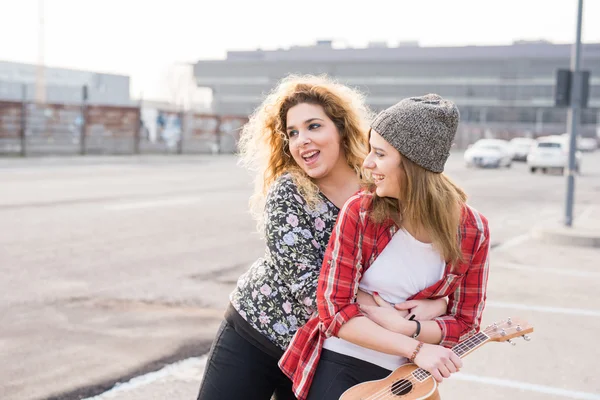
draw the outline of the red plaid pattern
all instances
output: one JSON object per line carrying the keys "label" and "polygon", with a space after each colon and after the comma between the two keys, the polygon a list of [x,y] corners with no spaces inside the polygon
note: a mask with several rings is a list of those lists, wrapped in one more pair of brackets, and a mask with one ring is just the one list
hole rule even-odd
{"label": "red plaid pattern", "polygon": [[[297,331],[290,345],[279,362],[280,369],[293,381],[293,389],[298,399],[303,400],[307,398],[325,338],[337,335],[341,326],[351,319],[362,314],[356,302],[356,295],[362,275],[387,245],[398,228],[392,221],[380,224],[373,223],[368,216],[372,200],[372,193],[362,191],[348,200],[339,215],[326,252],[320,274],[317,292],[318,315],[314,315],[304,326]],[[452,269],[450,263],[446,265],[444,277],[433,285],[414,295],[409,299],[432,299],[449,296],[447,315],[435,319],[442,331],[442,346],[451,347],[479,330],[480,323],[485,303],[489,264],[488,258],[489,244],[488,220],[471,207],[465,206],[462,213],[460,235],[464,261]]]}

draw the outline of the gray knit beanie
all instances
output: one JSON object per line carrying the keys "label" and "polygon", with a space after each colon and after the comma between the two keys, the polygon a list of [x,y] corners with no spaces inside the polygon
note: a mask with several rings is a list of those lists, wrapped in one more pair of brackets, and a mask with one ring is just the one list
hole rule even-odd
{"label": "gray knit beanie", "polygon": [[381,112],[372,123],[371,127],[404,156],[418,165],[432,172],[441,173],[450,153],[450,149],[456,134],[459,120],[459,112],[457,107],[453,102],[444,99],[436,94],[428,94],[424,96],[407,98]]}

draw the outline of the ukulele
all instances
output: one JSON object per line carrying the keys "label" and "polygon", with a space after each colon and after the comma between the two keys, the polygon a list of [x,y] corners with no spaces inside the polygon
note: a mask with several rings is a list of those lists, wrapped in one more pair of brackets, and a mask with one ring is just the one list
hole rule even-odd
{"label": "ukulele", "polygon": [[[439,395],[436,380],[425,370],[411,363],[400,366],[385,379],[365,382],[354,386],[343,393],[339,400],[382,400],[387,399],[402,400],[439,399]],[[489,325],[485,330],[478,333],[452,348],[452,351],[462,358],[489,342],[508,342],[515,346],[515,343],[510,340],[516,337],[522,337],[527,341],[531,340],[526,334],[533,332],[533,328],[526,321],[508,318],[508,319]]]}

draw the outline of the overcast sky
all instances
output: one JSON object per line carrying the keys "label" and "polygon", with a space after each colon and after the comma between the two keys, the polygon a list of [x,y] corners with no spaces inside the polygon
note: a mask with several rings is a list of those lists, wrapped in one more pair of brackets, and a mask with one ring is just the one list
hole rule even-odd
{"label": "overcast sky", "polygon": [[[147,98],[164,96],[164,78],[169,65],[176,62],[191,62],[201,59],[224,58],[227,50],[286,47],[311,43],[320,39],[332,39],[345,46],[362,47],[370,41],[384,41],[393,46],[399,41],[417,41],[423,46],[509,44],[518,39],[534,40],[545,39],[558,43],[571,43],[575,37],[577,0],[386,0],[304,0],[300,1],[270,0],[150,0],[44,0],[45,32],[44,60],[46,65],[125,74],[132,76],[132,96],[138,96],[142,90]],[[0,0],[0,60],[36,63],[38,59],[38,0]],[[583,40],[587,42],[600,42],[600,0],[586,0],[584,5]]]}

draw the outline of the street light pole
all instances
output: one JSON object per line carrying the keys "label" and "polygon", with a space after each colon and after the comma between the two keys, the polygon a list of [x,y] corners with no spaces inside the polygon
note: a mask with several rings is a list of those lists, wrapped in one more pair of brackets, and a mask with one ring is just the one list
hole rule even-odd
{"label": "street light pole", "polygon": [[570,105],[568,112],[567,120],[568,138],[569,136],[567,179],[566,205],[565,214],[565,225],[571,228],[573,220],[573,211],[574,193],[576,164],[575,157],[577,132],[580,118],[581,106],[581,87],[580,83],[581,79],[580,63],[581,47],[581,35],[583,4],[583,0],[578,0],[577,23],[575,44],[572,49],[571,64],[572,75]]}
{"label": "street light pole", "polygon": [[42,104],[46,102],[46,90],[45,67],[45,42],[45,17],[44,0],[38,0],[38,57],[36,69],[35,92],[35,98],[36,102]]}

